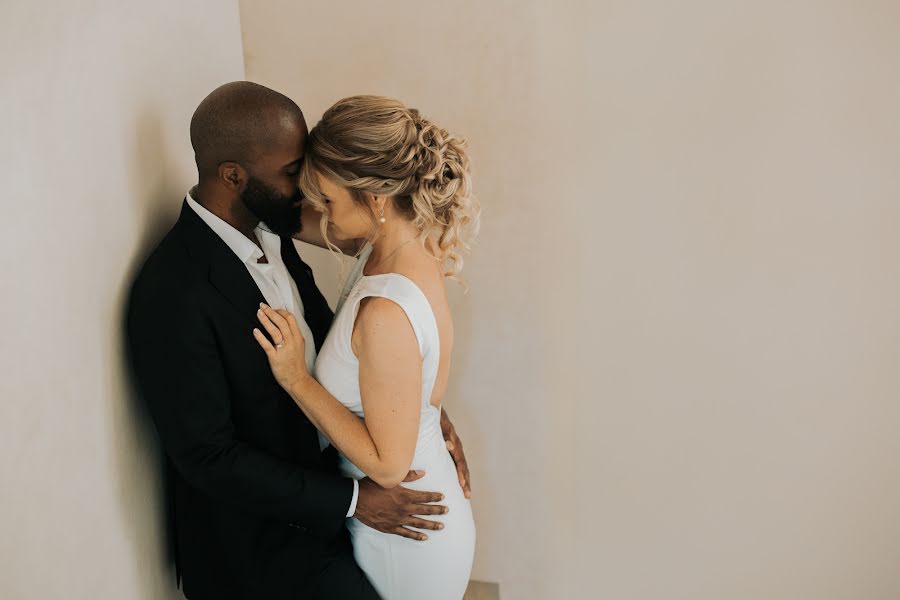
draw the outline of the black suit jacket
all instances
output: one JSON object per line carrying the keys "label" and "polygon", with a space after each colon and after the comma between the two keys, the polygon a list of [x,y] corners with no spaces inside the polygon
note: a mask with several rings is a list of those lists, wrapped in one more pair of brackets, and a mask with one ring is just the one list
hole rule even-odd
{"label": "black suit jacket", "polygon": [[[319,449],[316,429],[274,379],[266,358],[252,334],[262,296],[243,263],[185,202],[178,222],[149,257],[134,282],[127,321],[131,360],[138,388],[155,423],[167,457],[176,564],[185,594],[192,599],[301,599],[329,553],[346,542],[342,529],[353,491],[352,480],[338,476]],[[319,339],[330,325],[330,310],[307,311],[307,320]],[[294,252],[288,263],[299,259],[292,244],[284,244],[282,252]]]}

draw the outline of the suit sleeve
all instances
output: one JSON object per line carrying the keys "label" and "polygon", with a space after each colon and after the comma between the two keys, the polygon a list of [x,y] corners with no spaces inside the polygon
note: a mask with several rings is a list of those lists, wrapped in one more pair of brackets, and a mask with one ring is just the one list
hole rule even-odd
{"label": "suit sleeve", "polygon": [[165,450],[177,470],[189,484],[221,502],[258,515],[277,519],[326,537],[334,536],[343,524],[353,493],[353,480],[311,470],[278,459],[235,438],[230,411],[230,390],[211,324],[204,310],[188,293],[160,294],[138,284],[133,291],[128,318],[128,334],[132,365],[137,384],[156,426]]}

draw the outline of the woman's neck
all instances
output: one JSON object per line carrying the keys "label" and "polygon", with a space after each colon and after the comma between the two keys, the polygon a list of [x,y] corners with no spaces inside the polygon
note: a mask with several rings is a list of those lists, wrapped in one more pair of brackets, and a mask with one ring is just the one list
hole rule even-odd
{"label": "woman's neck", "polygon": [[418,245],[416,241],[420,234],[411,223],[405,222],[382,226],[378,236],[372,243],[373,247],[368,263],[372,270],[383,271],[390,270],[390,266],[399,255],[409,251],[409,248]]}

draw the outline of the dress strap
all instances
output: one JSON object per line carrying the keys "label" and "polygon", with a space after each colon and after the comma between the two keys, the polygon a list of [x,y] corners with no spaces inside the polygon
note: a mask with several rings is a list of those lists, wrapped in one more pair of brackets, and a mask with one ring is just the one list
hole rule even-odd
{"label": "dress strap", "polygon": [[425,295],[417,285],[405,276],[395,273],[383,274],[363,277],[348,298],[348,302],[352,303],[353,317],[350,321],[355,323],[361,301],[368,297],[381,297],[393,301],[403,309],[416,335],[421,355],[425,359],[433,352],[439,351],[439,334],[435,317],[429,301]]}

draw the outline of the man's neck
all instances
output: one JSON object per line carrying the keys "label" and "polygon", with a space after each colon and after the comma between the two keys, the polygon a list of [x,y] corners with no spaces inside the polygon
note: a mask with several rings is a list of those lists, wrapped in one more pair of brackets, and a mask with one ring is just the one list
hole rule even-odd
{"label": "man's neck", "polygon": [[242,205],[222,196],[217,189],[211,187],[201,182],[190,190],[191,197],[200,205],[236,229],[249,239],[259,246],[254,230],[259,225],[259,220]]}

